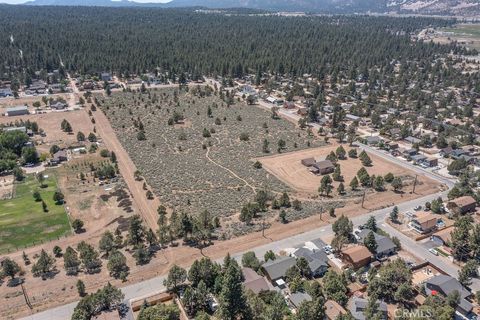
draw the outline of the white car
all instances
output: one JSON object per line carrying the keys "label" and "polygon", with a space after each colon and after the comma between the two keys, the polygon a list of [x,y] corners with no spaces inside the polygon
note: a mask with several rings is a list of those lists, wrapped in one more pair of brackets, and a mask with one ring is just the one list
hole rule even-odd
{"label": "white car", "polygon": [[440,255],[439,254],[438,251],[434,248],[430,248],[428,251],[436,256]]}
{"label": "white car", "polygon": [[324,252],[328,255],[332,253],[332,247],[329,245],[327,245],[323,247]]}

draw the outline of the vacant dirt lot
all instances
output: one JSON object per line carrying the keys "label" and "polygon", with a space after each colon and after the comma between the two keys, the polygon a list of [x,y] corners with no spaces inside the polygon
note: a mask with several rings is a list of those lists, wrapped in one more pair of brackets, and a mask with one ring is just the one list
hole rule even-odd
{"label": "vacant dirt lot", "polygon": [[[323,147],[309,149],[283,154],[264,157],[257,159],[262,163],[263,168],[285,183],[293,189],[307,197],[314,197],[318,194],[318,190],[322,176],[311,173],[308,168],[301,164],[301,159],[312,158],[325,158],[331,151],[335,151],[339,144],[333,144]],[[385,192],[374,192],[369,189],[369,201],[373,197],[378,199],[379,203],[392,203],[396,198],[405,201],[412,196],[408,193],[412,190],[415,174],[411,171],[383,159],[372,154],[369,155],[374,165],[365,168],[370,175],[384,175],[390,172],[396,176],[400,177],[404,184],[404,194],[394,193],[388,184]],[[337,161],[341,169],[341,173],[344,178],[344,185],[348,191],[350,182],[357,173],[359,169],[363,167],[361,161],[357,158],[347,158],[349,159]],[[419,176],[417,181],[416,192],[417,196],[430,194],[439,188],[440,184],[425,177]],[[347,145],[343,145],[347,153],[350,149]],[[335,188],[340,184],[334,181],[333,184]],[[338,197],[334,191],[335,196]]]}
{"label": "vacant dirt lot", "polygon": [[[37,142],[39,151],[42,152],[48,151],[51,145],[56,144],[60,146],[66,146],[77,143],[76,137],[77,131],[82,131],[86,136],[93,131],[94,126],[89,118],[87,113],[83,110],[76,110],[78,111],[58,112],[51,112],[43,114],[35,114],[10,117],[0,116],[0,124],[11,125],[21,125],[21,120],[26,121],[28,120],[37,122],[40,129],[43,129],[45,133],[45,137],[35,136],[34,139]],[[65,133],[61,129],[61,123],[64,118],[71,124],[74,133],[70,134]]]}

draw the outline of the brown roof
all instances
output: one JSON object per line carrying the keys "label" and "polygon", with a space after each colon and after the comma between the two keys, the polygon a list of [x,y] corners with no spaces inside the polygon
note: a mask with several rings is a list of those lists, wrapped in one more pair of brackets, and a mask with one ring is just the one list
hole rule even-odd
{"label": "brown roof", "polygon": [[329,160],[321,160],[323,161],[318,161],[314,166],[319,169],[333,168],[334,167],[333,163]]}
{"label": "brown roof", "polygon": [[435,215],[428,212],[424,212],[424,211],[416,214],[417,218],[415,218],[415,221],[423,227],[421,228],[429,228],[433,226],[437,223],[438,217]]}
{"label": "brown roof", "polygon": [[469,196],[463,196],[458,198],[457,198],[450,201],[450,202],[455,204],[459,207],[463,207],[468,206],[475,204],[476,206],[476,201],[473,197]]}
{"label": "brown roof", "polygon": [[325,303],[325,314],[327,318],[327,319],[332,320],[336,319],[339,315],[343,315],[347,314],[347,311],[340,305],[336,302],[332,300],[327,300]]}
{"label": "brown roof", "polygon": [[245,280],[244,281],[244,286],[248,289],[252,290],[253,292],[257,294],[262,291],[266,291],[270,290],[270,287],[266,279],[250,268],[242,268],[242,272]]}
{"label": "brown roof", "polygon": [[451,234],[453,232],[454,228],[452,227],[447,227],[449,228],[445,228],[433,234],[435,236],[440,238],[445,243],[446,243],[450,242],[452,237]]}
{"label": "brown roof", "polygon": [[372,254],[371,253],[365,246],[359,245],[357,246],[353,246],[342,250],[342,254],[345,255],[349,256],[353,263],[359,262],[364,260],[370,258]]}

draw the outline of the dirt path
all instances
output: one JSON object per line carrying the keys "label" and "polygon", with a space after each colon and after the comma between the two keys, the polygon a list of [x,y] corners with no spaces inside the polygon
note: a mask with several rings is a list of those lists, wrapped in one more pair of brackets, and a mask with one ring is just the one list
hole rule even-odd
{"label": "dirt path", "polygon": [[246,185],[251,188],[254,193],[256,192],[256,188],[253,186],[247,181],[239,176],[234,172],[230,169],[216,162],[212,159],[210,158],[209,154],[210,148],[208,148],[206,154],[206,156],[207,160],[211,162],[217,166],[229,172],[231,175],[245,183],[245,185]]}
{"label": "dirt path", "polygon": [[[140,214],[149,227],[156,231],[157,227],[157,209],[160,204],[160,202],[155,195],[153,200],[148,200],[146,197],[146,192],[143,188],[143,181],[136,181],[134,174],[137,169],[126,150],[122,146],[108,120],[104,113],[98,109],[93,114],[95,121],[97,131],[108,149],[116,153],[119,169],[132,194],[133,201],[138,209]],[[148,186],[147,184],[148,189],[153,190]]]}

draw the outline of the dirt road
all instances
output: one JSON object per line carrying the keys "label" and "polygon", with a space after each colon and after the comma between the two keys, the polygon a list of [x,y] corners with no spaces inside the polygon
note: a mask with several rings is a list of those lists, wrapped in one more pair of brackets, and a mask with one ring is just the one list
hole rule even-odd
{"label": "dirt road", "polygon": [[[146,190],[143,189],[143,181],[137,181],[134,176],[134,174],[137,169],[126,150],[122,146],[108,120],[104,113],[98,109],[93,114],[95,120],[97,133],[99,134],[107,148],[111,151],[115,152],[117,158],[119,170],[130,190],[134,202],[139,211],[140,215],[149,227],[156,231],[157,227],[157,209],[160,203],[157,197],[152,200],[147,199],[146,194]],[[148,186],[147,184],[148,189],[153,190]]]}

